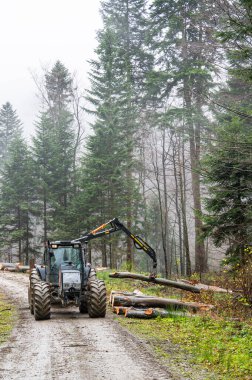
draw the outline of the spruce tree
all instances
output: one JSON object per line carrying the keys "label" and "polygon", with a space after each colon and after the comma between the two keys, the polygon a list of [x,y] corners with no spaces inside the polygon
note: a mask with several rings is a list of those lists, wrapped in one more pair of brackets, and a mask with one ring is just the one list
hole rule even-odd
{"label": "spruce tree", "polygon": [[252,236],[251,223],[252,212],[251,191],[252,186],[251,155],[252,138],[251,127],[251,109],[252,81],[250,65],[252,54],[250,39],[251,34],[250,21],[252,2],[242,0],[229,5],[226,15],[225,22],[222,26],[222,30],[219,34],[224,42],[228,44],[227,57],[229,65],[227,86],[221,89],[217,95],[216,100],[217,107],[216,111],[218,124],[213,130],[214,134],[214,140],[210,150],[204,160],[205,170],[205,180],[209,187],[210,196],[206,200],[208,215],[204,215],[205,227],[205,233],[212,237],[216,245],[226,244],[226,253],[233,266],[246,264],[246,245],[250,245]]}
{"label": "spruce tree", "polygon": [[[90,195],[99,194],[97,198],[93,196],[94,200],[99,200],[93,211],[94,215],[110,215],[113,211],[125,221],[130,230],[133,226],[133,221],[138,212],[136,206],[138,195],[135,176],[136,172],[135,154],[137,145],[135,141],[139,130],[145,75],[151,64],[150,56],[144,51],[145,37],[145,1],[106,1],[102,2],[102,13],[104,25],[104,29],[98,33],[97,61],[92,61],[91,82],[92,87],[88,99],[93,106],[96,119],[93,126],[94,136],[91,136],[88,142],[88,152],[86,159],[85,173],[88,173],[88,184],[91,180],[90,189],[94,188],[94,192],[90,191]],[[131,241],[127,239],[127,261],[129,270],[132,264],[132,250]]]}
{"label": "spruce tree", "polygon": [[[68,229],[67,210],[72,195],[72,191],[75,186],[73,183],[73,177],[75,138],[73,127],[73,116],[69,108],[72,92],[71,88],[72,82],[70,74],[61,62],[57,61],[51,70],[46,73],[45,78],[45,96],[47,100],[46,110],[42,112],[37,123],[37,131],[34,140],[34,156],[39,168],[38,173],[38,180],[41,185],[40,198],[41,205],[43,205],[42,213],[44,222],[44,238],[47,239],[48,231],[49,227],[51,234],[54,233],[62,237]],[[48,219],[48,208],[50,211],[52,222],[50,226]]]}
{"label": "spruce tree", "polygon": [[[113,58],[113,72],[115,75],[117,86],[114,90],[114,103],[117,109],[116,117],[113,122],[119,137],[124,145],[121,151],[121,159],[123,159],[121,167],[121,176],[123,185],[124,203],[126,211],[126,221],[127,227],[131,230],[134,225],[134,219],[136,219],[136,191],[135,193],[136,183],[135,178],[137,166],[135,160],[135,156],[137,145],[136,141],[140,130],[140,123],[144,99],[143,94],[143,90],[146,78],[145,74],[148,72],[152,64],[152,58],[146,48],[146,1],[142,0],[133,1],[129,0],[125,1],[121,0],[113,1],[102,1],[102,13],[105,30],[113,31],[112,38],[109,43],[112,48]],[[132,243],[129,238],[127,241],[127,258],[128,268],[130,269],[132,265]]]}
{"label": "spruce tree", "polygon": [[8,157],[9,147],[16,134],[20,132],[21,128],[21,122],[12,106],[9,102],[8,102],[4,104],[0,110],[0,167],[3,166],[4,162],[6,161]]}
{"label": "spruce tree", "polygon": [[1,191],[0,214],[0,233],[8,249],[17,248],[19,261],[28,264],[29,256],[34,250],[31,244],[31,240],[33,236],[32,230],[33,218],[37,213],[36,198],[34,192],[35,185],[33,164],[29,150],[20,133],[13,138],[9,148],[9,157],[3,168],[3,173]]}

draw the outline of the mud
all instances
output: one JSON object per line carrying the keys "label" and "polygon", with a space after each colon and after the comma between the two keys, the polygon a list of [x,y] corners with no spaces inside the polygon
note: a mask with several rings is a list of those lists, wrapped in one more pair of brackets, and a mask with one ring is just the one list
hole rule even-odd
{"label": "mud", "polygon": [[10,380],[14,379],[41,380],[57,379],[64,380],[78,380],[82,379],[89,380],[118,380],[131,379],[168,380],[178,378],[173,376],[155,360],[144,344],[119,326],[110,313],[103,319],[91,319],[85,314],[80,314],[77,308],[52,308],[51,320],[35,321],[29,310],[27,298],[28,284],[28,275],[0,272],[0,289],[5,292],[6,296],[10,297],[19,310],[18,320],[10,338],[4,345],[0,346],[0,379]]}

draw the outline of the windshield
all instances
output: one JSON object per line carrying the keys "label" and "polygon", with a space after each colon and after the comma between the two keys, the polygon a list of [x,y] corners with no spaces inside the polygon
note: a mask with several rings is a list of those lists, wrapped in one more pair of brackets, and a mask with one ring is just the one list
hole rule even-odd
{"label": "windshield", "polygon": [[75,248],[71,246],[63,247],[62,246],[55,249],[53,249],[50,262],[51,262],[51,269],[59,268],[60,265],[64,262],[70,262],[79,269],[81,268],[80,248]]}

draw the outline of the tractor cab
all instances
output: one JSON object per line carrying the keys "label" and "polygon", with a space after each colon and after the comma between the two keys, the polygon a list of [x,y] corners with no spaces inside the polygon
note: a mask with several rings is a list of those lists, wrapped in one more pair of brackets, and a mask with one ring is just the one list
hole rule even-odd
{"label": "tractor cab", "polygon": [[84,279],[84,260],[83,260],[81,244],[77,243],[72,244],[70,241],[56,241],[54,242],[48,242],[47,246],[45,250],[44,261],[46,268],[46,281],[56,286],[60,285],[60,277],[62,273],[68,271],[68,273],[73,273],[72,277],[76,277],[73,272],[79,273],[80,280]]}

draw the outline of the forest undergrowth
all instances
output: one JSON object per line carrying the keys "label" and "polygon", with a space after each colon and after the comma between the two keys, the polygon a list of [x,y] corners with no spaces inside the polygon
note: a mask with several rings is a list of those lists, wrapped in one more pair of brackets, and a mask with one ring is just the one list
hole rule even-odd
{"label": "forest undergrowth", "polygon": [[[169,367],[171,371],[190,379],[218,379],[229,380],[233,379],[252,380],[252,307],[245,302],[238,289],[239,283],[231,276],[225,273],[221,274],[209,274],[204,276],[203,282],[207,284],[222,287],[230,292],[224,293],[209,291],[203,291],[199,294],[194,294],[184,291],[137,281],[112,279],[108,277],[108,273],[98,274],[106,281],[109,294],[111,290],[120,290],[131,291],[138,289],[145,294],[163,297],[175,297],[182,300],[200,302],[215,305],[211,311],[182,315],[174,312],[167,318],[159,318],[147,320],[115,317],[119,323],[147,344],[163,364]],[[196,275],[190,279],[195,282],[199,280]]]}

